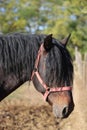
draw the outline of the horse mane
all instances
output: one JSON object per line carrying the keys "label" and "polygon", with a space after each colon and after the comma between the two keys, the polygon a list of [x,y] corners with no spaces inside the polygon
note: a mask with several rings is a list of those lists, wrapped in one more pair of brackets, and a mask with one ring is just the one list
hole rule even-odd
{"label": "horse mane", "polygon": [[[1,35],[0,36],[0,66],[4,72],[5,75],[7,75],[13,72],[16,76],[21,77],[24,72],[27,77],[26,76],[26,80],[30,80],[37,54],[39,48],[41,44],[46,36],[47,35],[40,35],[20,33],[13,33],[15,34]],[[66,48],[58,42],[59,41],[53,38],[54,46],[55,47],[51,48],[52,50],[53,51],[49,51],[46,62],[47,62],[46,66],[47,72],[45,77],[47,78],[45,80],[47,85],[49,86],[54,82],[56,82],[56,84],[62,86],[65,82],[66,81],[66,84],[71,82],[72,84],[73,78],[73,68],[70,55]]]}
{"label": "horse mane", "polygon": [[14,34],[0,35],[0,67],[3,67],[3,72],[4,70],[5,75],[8,74],[13,73],[11,72],[15,73],[15,75],[20,77],[23,73],[23,70],[25,74],[26,73],[28,81],[29,80],[33,69],[35,60],[37,55],[37,52],[41,43],[43,40],[44,35],[34,35],[19,33],[12,33]]}
{"label": "horse mane", "polygon": [[46,76],[46,83],[49,87],[50,86],[53,84],[52,88],[55,84],[55,82],[57,86],[55,87],[62,86],[68,85],[68,86],[73,84],[73,69],[72,60],[70,55],[68,51],[58,40],[54,39],[53,38],[54,47],[52,48],[52,52],[51,50],[48,54],[46,66],[47,72],[45,78]]}

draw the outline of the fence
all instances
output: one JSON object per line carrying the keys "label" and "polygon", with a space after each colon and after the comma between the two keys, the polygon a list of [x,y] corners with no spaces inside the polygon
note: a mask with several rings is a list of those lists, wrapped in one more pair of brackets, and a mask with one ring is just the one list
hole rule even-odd
{"label": "fence", "polygon": [[82,56],[80,52],[79,52],[77,48],[75,48],[75,71],[78,72],[79,75],[82,80],[83,84],[83,87],[84,85],[87,89],[87,54],[86,52],[83,59]]}

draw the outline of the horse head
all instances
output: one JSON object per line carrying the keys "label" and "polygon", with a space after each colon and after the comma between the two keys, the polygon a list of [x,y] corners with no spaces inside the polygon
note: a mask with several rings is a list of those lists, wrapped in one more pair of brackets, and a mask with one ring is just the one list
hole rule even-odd
{"label": "horse head", "polygon": [[44,98],[53,108],[53,112],[55,116],[61,118],[66,117],[71,113],[74,108],[74,104],[72,94],[73,75],[73,67],[71,58],[67,49],[66,50],[66,46],[70,37],[70,35],[66,38],[60,41],[58,41],[52,37],[52,34],[51,34],[47,36],[46,36],[43,43],[41,45],[39,49],[37,57],[35,63],[34,69],[32,75],[32,80],[36,89],[42,94]]}

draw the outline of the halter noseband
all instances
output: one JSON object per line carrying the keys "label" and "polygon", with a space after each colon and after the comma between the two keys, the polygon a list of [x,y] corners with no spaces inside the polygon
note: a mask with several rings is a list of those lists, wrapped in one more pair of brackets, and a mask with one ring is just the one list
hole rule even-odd
{"label": "halter noseband", "polygon": [[34,69],[32,73],[31,79],[31,81],[33,77],[35,74],[40,83],[44,88],[45,89],[45,93],[43,95],[45,101],[46,101],[48,96],[51,92],[55,92],[68,91],[72,90],[72,87],[71,86],[57,87],[51,87],[51,88],[46,85],[42,79],[38,71],[38,66],[39,62],[42,52],[43,48],[43,44],[42,43],[38,52],[37,59],[36,58]]}

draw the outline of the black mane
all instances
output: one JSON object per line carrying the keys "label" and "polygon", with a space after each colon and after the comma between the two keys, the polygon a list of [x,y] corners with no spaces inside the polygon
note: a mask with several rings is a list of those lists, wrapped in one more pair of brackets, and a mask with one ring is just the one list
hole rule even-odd
{"label": "black mane", "polygon": [[22,71],[24,71],[24,73],[26,73],[27,78],[29,81],[33,68],[34,64],[37,54],[37,52],[41,43],[43,42],[44,36],[45,35],[33,35],[18,33],[14,33],[16,34],[1,35],[0,38],[0,67],[3,67],[3,70],[5,74],[6,75],[13,72],[16,75],[20,77],[23,73]]}
{"label": "black mane", "polygon": [[53,88],[54,84],[58,85],[56,87],[60,86],[64,86],[68,85],[68,86],[73,84],[73,67],[71,58],[69,53],[67,49],[60,43],[56,40],[53,40],[54,44],[54,48],[53,46],[52,51],[49,52],[48,55],[46,67],[47,71],[46,76],[46,84],[47,82],[48,86],[51,86],[51,84]]}
{"label": "black mane", "polygon": [[[24,72],[27,80],[30,80],[32,72],[34,65],[34,64],[37,54],[39,48],[41,43],[44,41],[45,35],[34,35],[18,33],[14,33],[16,34],[1,35],[0,38],[0,67],[3,67],[3,72],[4,70],[5,75],[7,75],[13,72],[16,76],[20,77]],[[72,82],[73,78],[73,67],[72,65],[70,56],[68,52],[64,46],[60,44],[57,40],[53,39],[53,43],[55,44],[53,48],[52,48],[48,54],[46,68],[47,66],[46,80],[45,78],[46,83],[50,86],[51,83],[55,82],[59,85],[61,86],[65,84],[65,80],[67,82],[66,85],[68,82]]]}

